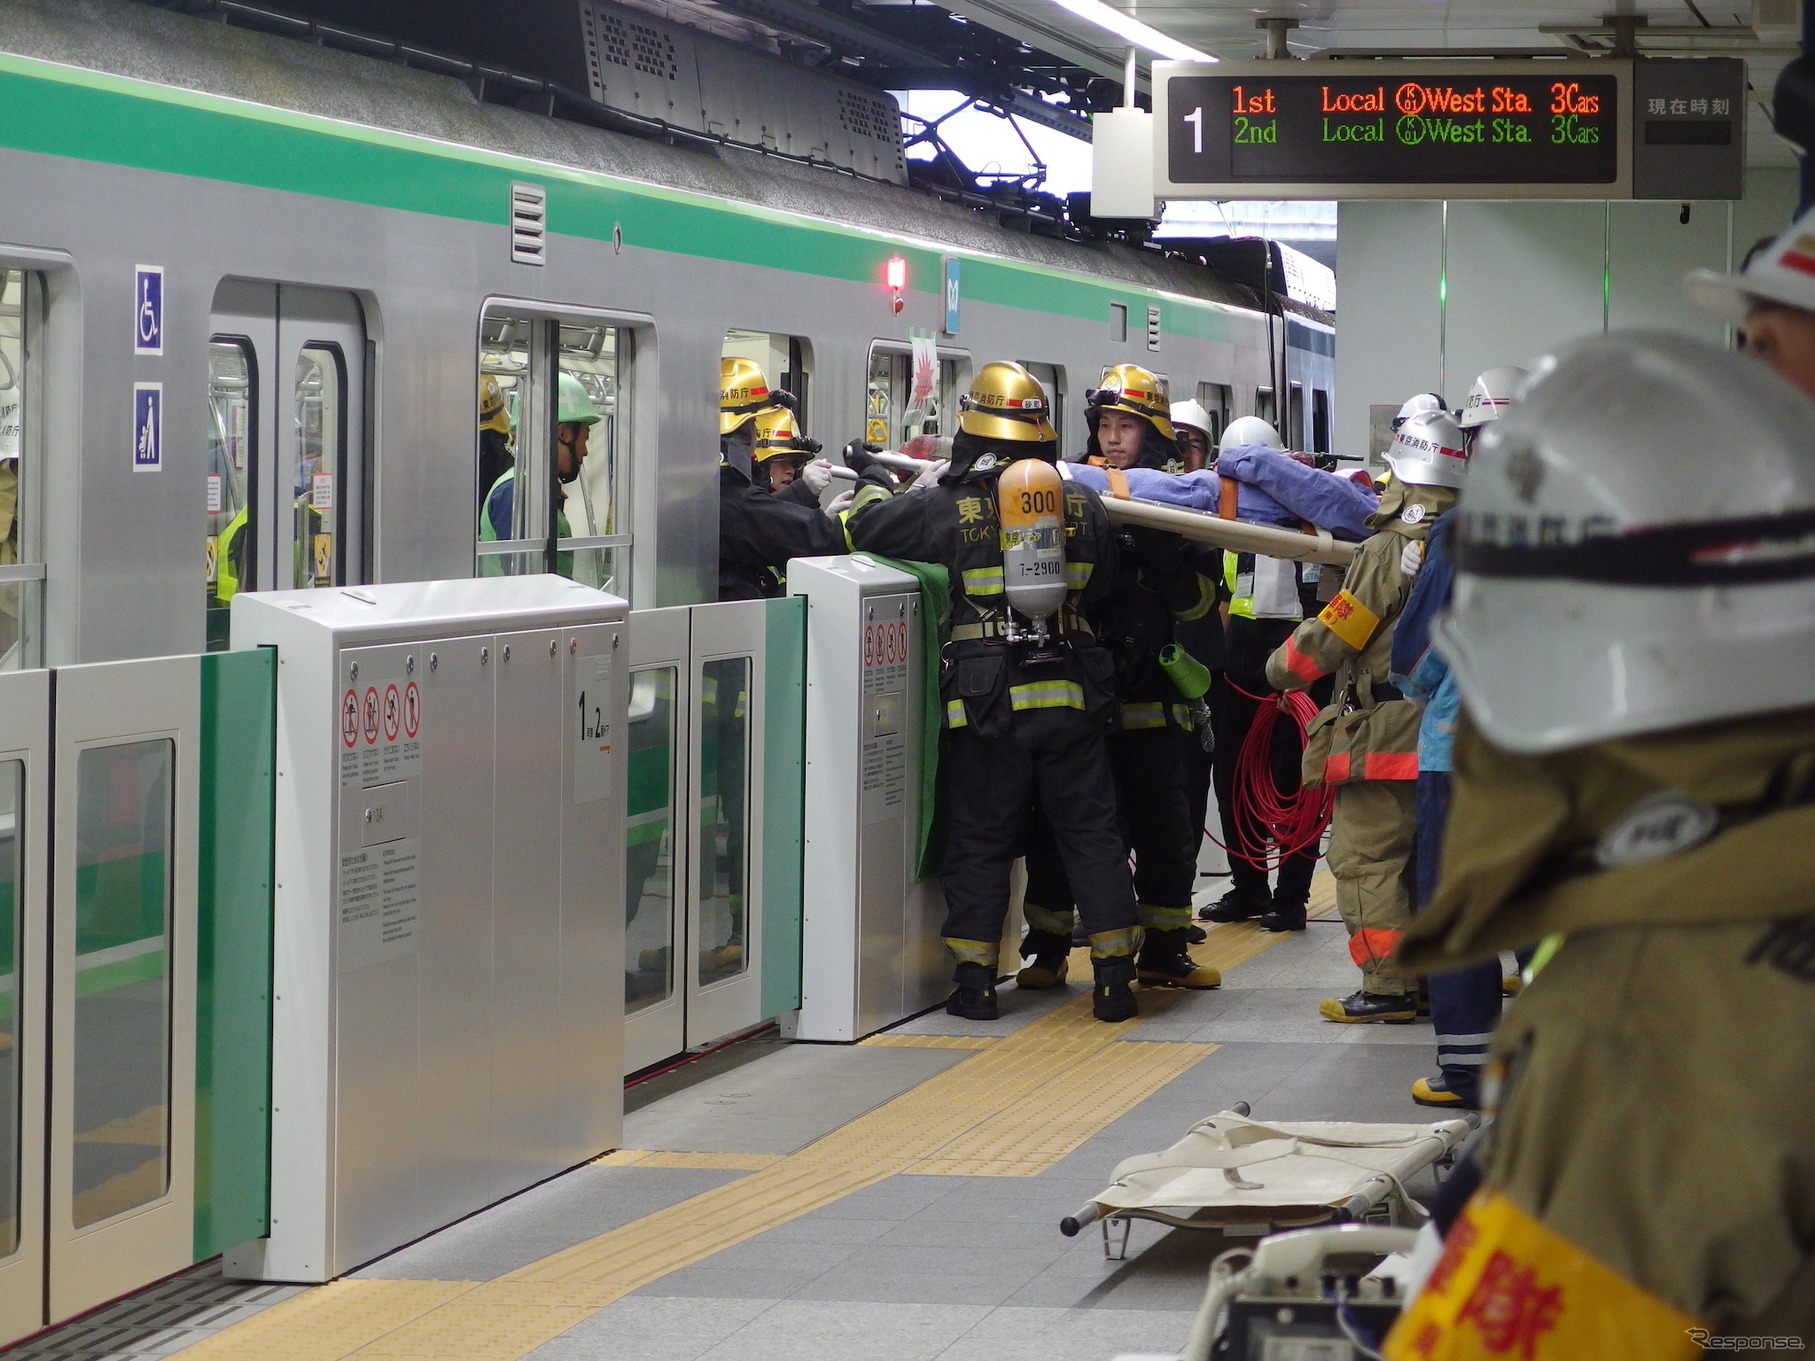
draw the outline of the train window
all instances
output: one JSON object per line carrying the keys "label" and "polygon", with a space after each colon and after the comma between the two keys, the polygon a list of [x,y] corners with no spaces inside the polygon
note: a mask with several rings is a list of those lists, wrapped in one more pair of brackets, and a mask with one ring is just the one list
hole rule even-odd
{"label": "train window", "polygon": [[1320,388],[1312,391],[1312,433],[1311,451],[1321,453],[1331,452],[1329,392]]}
{"label": "train window", "polygon": [[872,343],[868,374],[865,440],[896,449],[916,435],[949,436],[955,433],[959,397],[969,388],[972,370],[968,352],[937,347],[935,374],[915,375],[912,349],[897,342],[879,341]]}
{"label": "train window", "polygon": [[346,422],[344,358],[338,345],[322,344],[301,348],[297,360],[294,386],[296,441],[292,451],[292,543],[290,584],[294,589],[330,585],[337,577],[339,535],[336,492],[344,462]]}
{"label": "train window", "polygon": [[37,275],[0,267],[0,672],[36,663],[37,625],[45,569],[37,557],[36,525],[30,511],[35,484],[32,373],[37,342],[37,319],[42,313],[42,285]]}
{"label": "train window", "polygon": [[1284,433],[1289,447],[1295,450],[1306,450],[1304,395],[1302,384],[1295,382],[1289,384],[1287,416],[1289,431]]}
{"label": "train window", "polygon": [[796,400],[798,421],[804,433],[808,428],[812,359],[811,342],[805,338],[783,334],[734,328],[726,332],[721,354],[725,358],[745,358],[757,363],[773,387],[790,393]]}
{"label": "train window", "polygon": [[79,753],[76,769],[76,976],[84,980],[74,1003],[72,1076],[75,1125],[72,1157],[73,1227],[82,1228],[155,1201],[167,1193],[170,1177],[171,996],[170,929],[174,742],[161,739],[88,748]]}
{"label": "train window", "polygon": [[[24,800],[23,761],[0,761],[0,949],[5,950],[5,1006],[0,1011],[0,1052],[16,1055],[19,1036],[18,1004],[21,951],[19,906],[22,892],[20,834]],[[20,1135],[21,1131],[19,1091],[20,1064],[15,1060],[6,1063],[0,1085],[0,1108],[9,1113],[0,1132],[0,1257],[10,1256],[19,1246]]]}
{"label": "train window", "polygon": [[629,710],[626,832],[627,854],[625,1010],[630,1014],[666,1000],[673,992],[677,894],[675,822],[677,760],[680,712],[676,702],[678,670],[671,665],[632,672]]}
{"label": "train window", "polygon": [[624,437],[629,428],[629,408],[623,380],[629,371],[631,336],[623,327],[575,317],[537,315],[506,308],[488,308],[482,318],[478,399],[477,558],[481,575],[551,572],[627,596],[630,536],[620,521],[628,464]]}
{"label": "train window", "polygon": [[1225,384],[1211,383],[1200,383],[1197,388],[1198,400],[1210,416],[1212,427],[1210,434],[1213,447],[1229,421],[1233,395],[1231,387]]}
{"label": "train window", "polygon": [[1127,342],[1128,316],[1128,306],[1122,303],[1109,303],[1109,318],[1110,342],[1123,343]]}
{"label": "train window", "polygon": [[1278,428],[1277,404],[1275,390],[1270,387],[1255,388],[1254,403],[1254,414]]}
{"label": "train window", "polygon": [[209,343],[209,432],[206,541],[208,633],[211,648],[227,646],[228,603],[241,587],[251,587],[258,527],[251,514],[251,482],[258,465],[252,451],[260,424],[252,417],[257,398],[257,363],[251,340],[216,335]]}
{"label": "train window", "polygon": [[701,674],[700,710],[702,735],[697,776],[699,819],[699,936],[697,942],[697,982],[702,988],[740,975],[749,967],[746,943],[748,775],[751,729],[750,698],[752,663],[748,655],[705,661]]}
{"label": "train window", "polygon": [[1045,388],[1051,407],[1051,422],[1059,434],[1061,451],[1065,448],[1064,403],[1065,374],[1063,366],[1022,360],[1023,365]]}

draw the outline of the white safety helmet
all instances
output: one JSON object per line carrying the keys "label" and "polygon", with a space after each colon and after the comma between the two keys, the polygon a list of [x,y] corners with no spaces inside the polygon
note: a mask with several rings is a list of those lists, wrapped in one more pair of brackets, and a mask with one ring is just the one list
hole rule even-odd
{"label": "white safety helmet", "polygon": [[1467,439],[1447,411],[1429,411],[1411,417],[1397,431],[1386,456],[1397,481],[1411,485],[1457,488],[1463,485],[1467,471],[1468,458]]}
{"label": "white safety helmet", "polygon": [[1234,449],[1258,444],[1283,451],[1283,442],[1276,429],[1268,422],[1258,416],[1244,416],[1233,420],[1223,432],[1218,443],[1218,455]]}
{"label": "white safety helmet", "polygon": [[1596,335],[1559,351],[1508,415],[1483,434],[1454,540],[1457,577],[1451,610],[1437,626],[1437,638],[1474,720],[1491,741],[1514,752],[1543,753],[1643,733],[1815,705],[1815,404],[1762,364],[1685,337],[1656,331]]}
{"label": "white safety helmet", "polygon": [[1527,369],[1516,366],[1501,366],[1487,369],[1475,379],[1468,392],[1464,406],[1458,417],[1458,423],[1462,429],[1471,429],[1499,419],[1511,405],[1520,386],[1529,376]]}
{"label": "white safety helmet", "polygon": [[1757,300],[1771,301],[1815,312],[1815,209],[1796,219],[1786,230],[1761,251],[1738,273],[1726,273],[1705,269],[1692,270],[1684,278],[1684,291],[1691,303],[1734,325],[1742,325]]}
{"label": "white safety helmet", "polygon": [[1210,414],[1200,402],[1193,400],[1186,400],[1172,403],[1170,409],[1170,418],[1175,428],[1181,425],[1200,431],[1208,437],[1215,427]]}
{"label": "white safety helmet", "polygon": [[1447,410],[1440,395],[1430,392],[1416,394],[1405,401],[1392,421],[1391,427],[1395,432],[1407,421],[1414,416],[1430,412]]}

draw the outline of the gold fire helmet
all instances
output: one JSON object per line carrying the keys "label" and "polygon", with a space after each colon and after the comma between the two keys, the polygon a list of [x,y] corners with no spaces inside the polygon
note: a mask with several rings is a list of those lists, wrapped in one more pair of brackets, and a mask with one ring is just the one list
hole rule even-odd
{"label": "gold fire helmet", "polygon": [[752,360],[736,357],[726,357],[721,360],[720,435],[727,436],[738,430],[759,412],[773,404],[774,398],[762,368]]}
{"label": "gold fire helmet", "polygon": [[1110,369],[1099,387],[1086,392],[1087,411],[1096,412],[1117,410],[1138,416],[1150,422],[1163,439],[1176,442],[1177,435],[1170,418],[1170,400],[1166,381],[1143,367],[1133,364],[1119,364]]}
{"label": "gold fire helmet", "polygon": [[960,398],[959,429],[976,437],[1022,442],[1057,442],[1058,435],[1050,420],[1051,404],[1042,384],[1018,362],[999,361],[986,364],[976,375],[969,392]]}
{"label": "gold fire helmet", "polygon": [[510,434],[511,424],[503,391],[496,378],[488,373],[480,377],[478,389],[478,429]]}
{"label": "gold fire helmet", "polygon": [[760,465],[776,457],[810,459],[817,450],[800,432],[795,414],[786,407],[778,405],[766,408],[756,415],[756,435],[753,452],[753,460]]}

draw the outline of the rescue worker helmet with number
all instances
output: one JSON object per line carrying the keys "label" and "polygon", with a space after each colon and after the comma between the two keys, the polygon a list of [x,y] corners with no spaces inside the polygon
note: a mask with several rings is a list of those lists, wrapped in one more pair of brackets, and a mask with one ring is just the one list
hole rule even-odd
{"label": "rescue worker helmet with number", "polygon": [[1446,411],[1432,411],[1411,417],[1396,433],[1386,458],[1397,481],[1407,485],[1458,488],[1464,484],[1468,465],[1468,440],[1454,419]]}
{"label": "rescue worker helmet with number", "polygon": [[1457,422],[1462,429],[1471,429],[1499,419],[1510,407],[1521,385],[1529,375],[1526,369],[1516,366],[1498,366],[1484,371],[1472,383]]}
{"label": "rescue worker helmet with number", "polygon": [[1763,364],[1687,337],[1661,332],[1616,332],[1576,342],[1545,363],[1517,406],[1482,436],[1455,534],[1455,596],[1436,636],[1472,717],[1489,740],[1513,752],[1544,753],[1651,732],[1810,706],[1815,697],[1815,505],[1815,404]]}
{"label": "rescue worker helmet with number", "polygon": [[1395,432],[1412,417],[1429,412],[1447,410],[1440,394],[1429,392],[1414,395],[1403,403],[1391,423],[1391,427]]}
{"label": "rescue worker helmet with number", "polygon": [[557,424],[579,423],[590,426],[599,423],[601,418],[579,378],[571,373],[564,372],[559,375]]}
{"label": "rescue worker helmet with number", "polygon": [[800,432],[795,413],[787,407],[777,405],[760,411],[755,418],[754,462],[761,464],[778,457],[807,460],[815,456],[822,447],[819,442],[807,438]]}
{"label": "rescue worker helmet with number", "polygon": [[1732,324],[1742,326],[1755,306],[1763,301],[1815,312],[1815,209],[1802,215],[1735,274],[1697,268],[1684,278],[1684,291],[1692,304]]}
{"label": "rescue worker helmet with number", "polygon": [[1239,448],[1260,445],[1277,450],[1284,450],[1283,441],[1274,426],[1259,416],[1242,416],[1231,422],[1223,432],[1218,444],[1219,455]]}
{"label": "rescue worker helmet with number", "polygon": [[775,400],[763,369],[754,361],[738,357],[726,357],[721,360],[720,437],[734,433],[755,417],[757,413],[774,404]]}
{"label": "rescue worker helmet with number", "polygon": [[1086,391],[1086,415],[1093,432],[1101,413],[1112,410],[1123,411],[1145,419],[1164,440],[1175,443],[1176,437],[1171,420],[1171,404],[1166,381],[1143,367],[1135,364],[1119,364],[1108,370],[1099,387]]}
{"label": "rescue worker helmet with number", "polygon": [[1192,399],[1173,403],[1170,409],[1170,418],[1175,430],[1180,426],[1201,432],[1208,438],[1213,434],[1214,424],[1209,412],[1200,402]]}
{"label": "rescue worker helmet with number", "polygon": [[1058,435],[1050,420],[1051,407],[1047,393],[1039,381],[1018,362],[998,361],[986,364],[977,373],[968,392],[960,398],[959,430],[963,433],[987,440],[1033,443],[1056,442]]}
{"label": "rescue worker helmet with number", "polygon": [[503,391],[496,378],[488,373],[480,377],[478,391],[478,428],[483,431],[492,431],[508,435],[512,426]]}

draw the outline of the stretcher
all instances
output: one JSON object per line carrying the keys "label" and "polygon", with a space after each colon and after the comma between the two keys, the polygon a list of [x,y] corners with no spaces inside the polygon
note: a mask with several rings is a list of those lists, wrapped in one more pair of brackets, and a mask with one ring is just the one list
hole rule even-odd
{"label": "stretcher", "polygon": [[[1342,1122],[1257,1122],[1244,1103],[1194,1124],[1179,1141],[1164,1151],[1129,1158],[1115,1168],[1113,1184],[1059,1224],[1069,1238],[1094,1221],[1102,1224],[1106,1257],[1124,1257],[1133,1220],[1143,1219],[1182,1229],[1218,1229],[1226,1234],[1263,1235],[1282,1229],[1337,1223],[1368,1223],[1416,1227],[1428,1216],[1405,1192],[1405,1182],[1428,1167],[1447,1168],[1479,1118],[1472,1117],[1428,1124],[1369,1124]],[[1111,1249],[1111,1224],[1122,1226],[1120,1252]]]}

